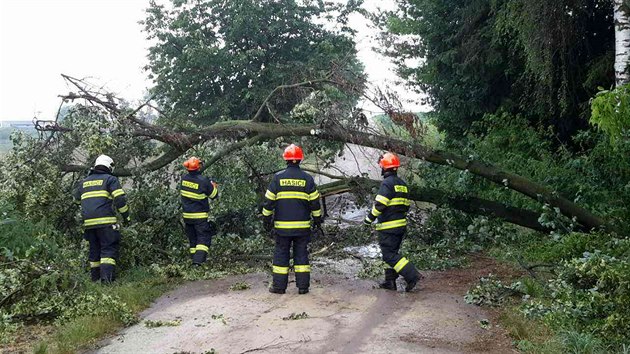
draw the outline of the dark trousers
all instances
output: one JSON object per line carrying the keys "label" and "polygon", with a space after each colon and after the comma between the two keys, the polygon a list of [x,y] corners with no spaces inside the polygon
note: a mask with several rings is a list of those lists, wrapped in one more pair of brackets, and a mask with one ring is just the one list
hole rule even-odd
{"label": "dark trousers", "polygon": [[112,282],[115,278],[115,271],[116,261],[119,256],[120,236],[120,232],[110,225],[103,227],[90,229],[86,229],[84,233],[84,237],[89,243],[89,254],[88,259],[90,263],[91,277],[92,281]]}
{"label": "dark trousers", "polygon": [[378,232],[378,239],[382,254],[383,261],[390,267],[385,270],[385,280],[396,280],[400,274],[408,282],[418,279],[419,275],[415,267],[407,258],[400,255],[399,252],[403,238],[405,234],[406,228],[398,228],[390,230]]}
{"label": "dark trousers", "polygon": [[213,230],[210,226],[209,222],[204,220],[204,221],[196,223],[185,223],[185,232],[189,240],[189,252],[191,255],[193,264],[201,264],[206,261],[213,234]]}
{"label": "dark trousers", "polygon": [[290,251],[293,246],[293,252],[294,268],[297,287],[301,289],[308,289],[310,285],[310,270],[308,249],[308,245],[311,235],[301,236],[281,236],[275,235],[275,249],[273,263],[273,288],[282,290],[286,290],[288,283],[288,278],[290,259]]}

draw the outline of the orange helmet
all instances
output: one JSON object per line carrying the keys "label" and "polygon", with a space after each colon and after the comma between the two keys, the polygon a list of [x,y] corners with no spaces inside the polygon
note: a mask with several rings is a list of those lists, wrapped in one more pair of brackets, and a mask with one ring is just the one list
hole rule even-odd
{"label": "orange helmet", "polygon": [[388,169],[397,168],[400,166],[400,160],[395,154],[388,152],[384,154],[383,154],[379,160],[379,166],[386,170]]}
{"label": "orange helmet", "polygon": [[304,157],[303,158],[303,153],[302,149],[298,146],[294,144],[290,144],[284,151],[283,155],[283,159],[286,161],[295,161],[297,160],[302,161]]}
{"label": "orange helmet", "polygon": [[195,171],[200,169],[202,163],[201,160],[196,157],[190,157],[188,160],[183,163],[183,166],[189,171]]}

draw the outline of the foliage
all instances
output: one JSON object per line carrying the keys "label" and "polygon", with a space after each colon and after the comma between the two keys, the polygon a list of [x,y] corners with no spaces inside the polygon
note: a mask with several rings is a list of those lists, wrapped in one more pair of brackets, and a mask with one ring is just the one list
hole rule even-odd
{"label": "foliage", "polygon": [[305,312],[301,312],[303,313],[291,313],[291,314],[287,316],[282,318],[284,320],[295,320],[306,319],[309,317],[307,313]]}
{"label": "foliage", "polygon": [[[439,148],[444,139],[441,133],[434,124],[431,124],[428,113],[419,112],[415,114],[419,120],[414,124],[420,132],[418,135],[419,142],[423,145],[430,148]],[[400,126],[393,122],[391,118],[387,115],[383,114],[372,117],[384,134],[394,136],[406,140],[413,141],[411,134],[407,131],[407,127]]]}
{"label": "foliage", "polygon": [[239,282],[232,284],[229,288],[230,291],[238,291],[247,290],[251,288],[251,286],[249,283],[245,282]]}
{"label": "foliage", "polygon": [[175,319],[177,320],[145,320],[144,323],[147,328],[154,328],[166,326],[170,326],[170,327],[174,326],[178,326],[182,323],[180,319]]}
{"label": "foliage", "polygon": [[547,317],[550,322],[557,326],[564,326],[571,324],[581,332],[592,333],[609,341],[617,341],[624,343],[630,330],[630,313],[627,306],[630,296],[630,277],[630,241],[627,239],[613,240],[614,246],[608,248],[608,252],[598,251],[591,253],[585,253],[583,257],[574,259],[566,263],[558,277],[552,284],[553,298]]}
{"label": "foliage", "polygon": [[491,274],[489,276],[480,278],[479,284],[467,292],[467,293],[464,297],[465,303],[474,304],[480,306],[497,306],[501,305],[506,301],[507,297],[523,293],[519,290],[522,286],[520,282],[515,282],[509,285],[505,285],[501,280],[497,279],[495,275]]}
{"label": "foliage", "polygon": [[[71,351],[113,329],[136,322],[136,313],[167,288],[163,285],[177,282],[177,278],[194,279],[208,279],[235,273],[251,271],[255,260],[246,258],[248,254],[269,253],[270,243],[259,235],[245,239],[233,234],[214,237],[211,258],[218,262],[212,268],[192,269],[188,263],[187,242],[179,222],[179,202],[174,190],[168,189],[174,178],[164,170],[137,176],[122,183],[133,183],[134,190],[127,190],[135,224],[122,230],[120,269],[123,276],[115,287],[102,287],[88,281],[86,264],[87,246],[82,240],[77,211],[69,195],[75,180],[62,174],[54,162],[63,149],[57,150],[23,167],[14,162],[24,160],[40,149],[39,142],[21,134],[17,134],[13,150],[0,164],[0,173],[3,177],[0,187],[0,214],[3,221],[0,225],[0,298],[3,302],[0,312],[3,344],[12,342],[17,331],[27,322],[55,323],[59,329],[58,336],[50,339],[52,350],[63,352]],[[136,279],[135,271],[146,267],[149,278]],[[84,332],[76,331],[79,323],[87,323],[90,328]],[[142,155],[141,151],[128,146],[128,153]],[[47,179],[43,184],[38,172],[47,173]],[[253,193],[243,188],[243,193]],[[240,224],[243,220],[233,220]],[[251,229],[256,230],[256,222]]]}
{"label": "foliage", "polygon": [[606,133],[610,138],[613,143],[620,139],[628,140],[628,136],[630,129],[630,84],[616,88],[610,91],[606,90],[600,91],[592,101],[590,122]]}
{"label": "foliage", "polygon": [[[623,230],[628,230],[628,225],[624,222],[630,215],[625,202],[630,197],[628,183],[630,179],[630,161],[626,157],[630,152],[630,142],[620,142],[613,147],[609,143],[605,135],[595,131],[585,131],[574,138],[573,143],[583,148],[578,152],[572,152],[566,145],[556,146],[550,142],[553,138],[548,129],[530,127],[523,116],[500,115],[487,115],[480,121],[474,124],[465,143],[455,150],[473,160],[486,161],[527,178],[549,186],[554,191],[579,203],[586,208],[606,217]],[[465,196],[469,195],[502,202],[508,205],[539,211],[542,216],[540,221],[564,234],[570,232],[575,224],[573,220],[565,218],[555,210],[546,206],[541,207],[536,201],[491,183],[464,171],[457,171],[427,164],[411,165],[411,173],[420,176],[427,187],[450,190],[459,195]]]}
{"label": "foliage", "polygon": [[[465,266],[468,262],[466,257],[469,253],[481,251],[491,245],[511,242],[517,231],[514,227],[496,220],[492,220],[485,217],[471,217],[461,212],[446,208],[436,208],[438,209],[425,211],[428,214],[421,227],[410,228],[402,249],[403,253],[409,255],[410,260],[421,269],[445,270],[449,268]],[[415,224],[421,224],[417,220]]]}
{"label": "foliage", "polygon": [[[152,2],[143,23],[149,39],[157,43],[149,49],[149,69],[155,84],[154,91],[164,107],[169,107],[169,117],[181,120],[190,120],[200,123],[209,124],[225,118],[236,119],[251,119],[271,90],[280,85],[330,77],[330,72],[337,72],[334,80],[360,82],[362,69],[357,59],[351,30],[346,26],[347,16],[356,8],[352,1],[347,5],[308,1],[304,2],[292,0],[273,1],[255,0],[239,1],[215,0],[191,1],[173,0],[169,7]],[[289,112],[310,93],[311,89],[283,91],[269,103],[269,110],[265,110],[263,119],[271,121],[274,114],[283,115]],[[335,29],[324,25],[327,21],[336,24]]]}
{"label": "foliage", "polygon": [[214,320],[221,321],[222,324],[227,325],[227,320],[225,318],[223,314],[214,314],[210,317]]}
{"label": "foliage", "polygon": [[377,279],[382,278],[384,270],[386,267],[386,263],[379,259],[378,260],[368,259],[362,259],[362,267],[359,271],[357,275],[358,278],[367,279]]}
{"label": "foliage", "polygon": [[[519,338],[519,348],[529,352],[564,352],[572,349],[578,352],[603,352],[620,348],[628,340],[626,323],[630,316],[622,304],[627,302],[626,278],[629,256],[626,235],[630,231],[626,222],[629,210],[627,206],[630,171],[627,142],[619,139],[612,146],[607,136],[591,129],[575,136],[572,143],[580,148],[575,150],[556,143],[549,129],[534,126],[523,116],[503,115],[487,115],[473,125],[463,143],[450,144],[452,149],[474,160],[486,161],[545,184],[613,221],[620,234],[608,231],[578,232],[575,223],[547,205],[540,205],[498,186],[490,184],[464,172],[457,172],[423,164],[412,164],[408,172],[426,186],[450,190],[461,196],[477,196],[538,211],[540,215],[539,222],[553,229],[551,234],[528,233],[487,218],[471,218],[449,210],[431,212],[418,235],[429,245],[447,244],[451,255],[470,250],[494,249],[493,254],[527,268],[536,278],[526,277],[519,279],[519,284],[506,284],[485,278],[480,285],[468,293],[467,300],[476,303],[505,304],[506,295],[518,292],[522,302],[521,311],[529,317],[542,320],[549,328],[548,340],[540,341],[528,338]],[[405,251],[416,257],[422,254],[422,248],[409,248]],[[437,259],[451,259],[448,253],[441,253]],[[419,247],[412,242],[408,247]]]}
{"label": "foliage", "polygon": [[461,1],[457,0],[397,0],[398,9],[392,12],[374,15],[375,20],[383,30],[383,50],[396,63],[399,74],[418,90],[428,94],[428,101],[436,110],[434,115],[439,129],[457,137],[463,137],[473,123],[485,115],[505,112],[524,115],[529,123],[553,126],[563,141],[568,141],[577,130],[585,127],[583,116],[588,116],[588,101],[598,86],[608,87],[614,82],[613,59],[614,42],[612,0],[564,0],[560,1],[530,0]]}
{"label": "foliage", "polygon": [[[540,320],[557,333],[556,345],[566,349],[573,346],[588,346],[594,343],[600,348],[598,352],[606,352],[606,348],[618,348],[627,342],[627,321],[630,316],[626,306],[630,292],[628,288],[628,270],[630,258],[630,242],[628,238],[602,232],[588,233],[573,232],[557,239],[544,235],[519,235],[513,244],[505,244],[497,248],[497,253],[522,265],[535,264],[543,266],[535,269],[534,275],[537,279],[522,278],[518,290],[528,295],[522,297],[521,311],[527,318]],[[526,341],[521,344],[529,351],[535,351],[541,348],[541,343],[535,344]],[[528,338],[516,338],[524,340]]]}
{"label": "foliage", "polygon": [[28,135],[35,136],[37,135],[34,129],[17,128],[9,127],[2,127],[0,130],[0,157],[1,157],[10,151],[12,147],[11,135],[18,131],[22,132]]}

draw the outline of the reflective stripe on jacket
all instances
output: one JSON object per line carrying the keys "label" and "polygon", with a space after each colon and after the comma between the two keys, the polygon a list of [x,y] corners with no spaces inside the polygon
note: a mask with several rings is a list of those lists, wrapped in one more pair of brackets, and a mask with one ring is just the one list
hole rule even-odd
{"label": "reflective stripe on jacket", "polygon": [[210,179],[204,176],[199,171],[193,171],[182,176],[179,187],[183,212],[184,221],[189,224],[207,221],[209,214],[209,205],[208,198],[215,199],[218,195],[218,189],[214,187]]}
{"label": "reflective stripe on jacket", "polygon": [[395,172],[386,172],[380,187],[373,206],[370,212],[366,217],[366,221],[372,222],[377,218],[376,230],[382,231],[387,230],[395,231],[397,229],[403,228],[407,226],[406,215],[410,206],[410,202],[408,198],[408,186],[403,180],[399,178]]}
{"label": "reflective stripe on jacket", "polygon": [[126,199],[126,195],[120,184],[119,180],[108,172],[100,169],[95,169],[90,172],[88,177],[81,181],[75,190],[75,199],[80,200],[83,220],[83,225],[86,229],[104,227],[110,225],[116,224],[117,220],[116,215],[116,210],[120,213],[125,220],[129,220],[129,209]]}
{"label": "reflective stripe on jacket", "polygon": [[264,217],[271,217],[273,214],[275,232],[281,236],[300,236],[310,234],[311,218],[321,218],[320,194],[317,190],[313,177],[301,170],[299,165],[290,164],[286,169],[275,174],[265,194],[262,212]]}

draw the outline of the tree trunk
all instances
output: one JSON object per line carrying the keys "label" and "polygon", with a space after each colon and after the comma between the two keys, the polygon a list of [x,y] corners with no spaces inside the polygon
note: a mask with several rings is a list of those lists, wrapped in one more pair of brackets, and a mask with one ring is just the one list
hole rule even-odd
{"label": "tree trunk", "polygon": [[627,0],[614,0],[614,17],[616,50],[615,67],[616,83],[617,87],[626,84],[630,83],[630,2]]}
{"label": "tree trunk", "polygon": [[[510,223],[528,228],[536,231],[545,232],[549,232],[553,230],[540,224],[538,220],[540,213],[529,210],[511,207],[498,202],[475,197],[463,197],[453,196],[443,191],[436,189],[411,187],[409,194],[409,200],[426,202],[439,206],[446,206],[470,214],[484,216],[494,217]],[[337,181],[318,186],[323,197],[348,192],[362,188],[378,186],[380,182],[365,178],[352,178],[345,180]]]}
{"label": "tree trunk", "polygon": [[481,162],[467,159],[445,151],[432,151],[421,145],[411,143],[397,139],[334,127],[314,133],[330,140],[343,141],[360,145],[394,152],[409,157],[422,159],[434,163],[451,167],[474,174],[528,196],[537,201],[546,203],[559,209],[562,214],[570,218],[575,217],[579,223],[589,229],[604,227],[605,223],[603,219],[558,194],[554,191],[538,183],[501,169],[495,166]]}

